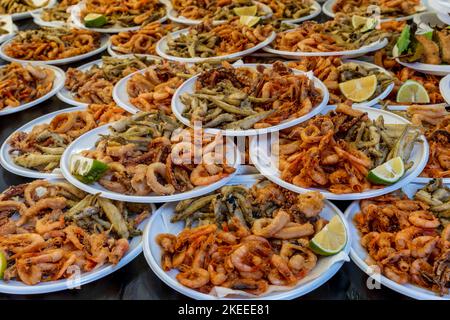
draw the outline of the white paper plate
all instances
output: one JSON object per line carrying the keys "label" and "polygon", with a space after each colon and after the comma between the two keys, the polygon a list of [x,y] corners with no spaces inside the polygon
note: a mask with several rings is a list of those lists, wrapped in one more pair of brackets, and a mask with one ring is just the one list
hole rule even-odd
{"label": "white paper plate", "polygon": [[[89,103],[84,103],[79,101],[73,96],[72,92],[67,89],[64,86],[58,91],[57,96],[60,100],[71,105],[88,107]],[[95,65],[101,67],[103,63],[102,59],[98,59],[98,60],[93,61],[78,67],[77,69],[83,72],[84,72],[90,69]],[[123,58],[123,59],[136,57],[135,56],[137,55],[130,54],[126,55],[114,56],[117,58]],[[160,58],[155,56],[146,56],[149,58],[155,58],[155,60],[160,60]]]}
{"label": "white paper plate", "polygon": [[[367,263],[365,261],[369,256],[365,248],[360,243],[361,236],[353,221],[354,215],[360,211],[359,201],[354,201],[347,209],[345,213],[350,229],[350,237],[352,240],[350,256],[353,262],[364,272],[373,277],[383,285],[399,293],[415,299],[426,300],[450,300],[450,293],[442,297],[430,291],[411,284],[406,284],[402,285],[395,282],[382,275],[378,274],[374,275]],[[402,190],[410,197],[415,193],[415,191],[423,187],[423,185],[410,184]]]}
{"label": "white paper plate", "polygon": [[[42,282],[32,286],[31,285],[27,285],[19,281],[10,281],[6,282],[0,279],[0,292],[10,294],[40,294],[61,291],[84,285],[100,279],[118,270],[126,265],[138,256],[142,251],[142,236],[138,236],[129,241],[129,249],[119,262],[118,264],[114,265],[108,263],[89,272],[82,272],[78,280],[63,279],[55,281]],[[139,230],[144,230],[149,221],[150,218],[146,218],[138,227]],[[153,213],[155,212],[156,208],[152,203],[151,208]],[[59,181],[56,179],[52,179],[49,181]]]}
{"label": "white paper plate", "polygon": [[[61,88],[64,85],[65,77],[64,71],[63,71],[57,67],[46,65],[39,63],[33,63],[31,64],[38,65],[41,67],[46,68],[53,70],[55,77],[52,89],[46,94],[41,97],[36,99],[32,101],[21,105],[17,107],[8,107],[0,110],[0,116],[2,116],[22,111],[37,105],[47,100],[56,94]],[[23,64],[25,63],[20,63]]]}
{"label": "white paper plate", "polygon": [[344,58],[352,58],[364,55],[370,52],[376,51],[384,47],[388,44],[388,39],[382,39],[384,40],[379,40],[369,45],[364,46],[358,49],[352,50],[341,51],[323,52],[305,52],[297,51],[293,52],[289,51],[276,50],[269,45],[262,48],[264,51],[284,57],[288,59],[291,59],[308,56],[340,56]]}
{"label": "white paper plate", "polygon": [[[81,11],[85,8],[85,4],[83,1],[75,5],[70,7],[70,22],[74,24],[78,28],[94,31],[102,33],[115,33],[131,31],[139,30],[143,26],[125,27],[100,28],[89,28],[84,25],[81,20]],[[166,13],[161,19],[155,21],[162,23],[167,20],[167,7],[165,7]]]}
{"label": "white paper plate", "polygon": [[4,51],[4,50],[9,43],[15,39],[13,38],[3,43],[0,47],[0,58],[10,62],[16,61],[17,62],[25,62],[36,63],[38,62],[43,64],[54,65],[61,65],[70,63],[82,60],[90,57],[100,53],[107,48],[108,41],[108,37],[104,34],[100,39],[100,47],[92,51],[79,55],[67,58],[52,60],[47,61],[29,60],[25,60],[13,58],[8,56]]}
{"label": "white paper plate", "polygon": [[49,0],[49,1],[48,5],[42,8],[37,8],[39,9],[24,12],[11,14],[11,16],[14,21],[19,20],[25,19],[31,17],[31,14],[39,11],[45,8],[49,8],[54,6],[56,4],[57,0]]}
{"label": "white paper plate", "polygon": [[[327,0],[323,5],[322,9],[324,13],[328,16],[333,18],[335,17],[335,13],[332,9],[336,1],[337,0]],[[417,13],[415,14],[401,17],[393,18],[395,17],[389,18],[384,18],[380,20],[381,22],[394,21],[402,21],[412,19]],[[424,1],[421,2],[424,3]],[[424,4],[423,4],[424,6],[426,5]]]}
{"label": "white paper plate", "polygon": [[[144,255],[153,272],[165,283],[173,289],[193,299],[205,300],[218,299],[217,297],[199,292],[181,285],[176,279],[176,275],[178,271],[172,269],[169,273],[162,270],[160,261],[161,255],[160,247],[155,243],[155,237],[161,233],[167,233],[178,234],[184,227],[184,222],[171,223],[170,219],[173,214],[176,203],[167,203],[158,209],[156,213],[151,218],[144,232],[144,239],[143,243]],[[329,257],[320,257],[316,268],[327,268],[319,277],[312,280],[301,283],[293,287],[292,290],[281,292],[274,292],[254,298],[244,297],[233,297],[249,300],[257,300],[264,299],[277,300],[292,299],[306,294],[317,288],[329,280],[340,268],[344,262],[343,260],[332,263],[331,259],[335,256]],[[346,230],[349,230],[348,224],[340,210],[331,202],[327,201],[321,215],[328,220],[337,215],[341,218],[345,226]],[[237,176],[227,184],[242,184],[248,187],[252,186],[262,176],[258,175],[251,175],[247,176]],[[349,237],[341,255],[347,256],[350,249],[351,238]],[[227,297],[221,299],[231,299]],[[351,233],[347,231],[347,235]]]}
{"label": "white paper plate", "polygon": [[[375,105],[380,101],[384,99],[390,94],[393,89],[395,85],[393,81],[392,83],[387,86],[386,89],[377,96],[372,99],[371,100],[359,103],[353,103],[352,106],[355,107],[370,107]],[[388,75],[393,76],[390,72],[383,68],[375,64],[364,61],[358,60],[347,59],[342,62],[347,63],[349,62],[359,64],[367,68],[376,68],[382,72]]]}
{"label": "white paper plate", "polygon": [[[157,42],[156,47],[156,51],[158,55],[165,59],[175,61],[187,63],[196,63],[209,61],[214,60],[227,60],[236,59],[240,57],[244,56],[259,50],[259,49],[263,48],[269,44],[274,40],[276,35],[274,31],[267,39],[253,47],[242,51],[226,55],[203,58],[198,57],[192,58],[185,58],[177,57],[166,54],[168,48],[167,43],[167,36],[164,37]],[[186,34],[189,32],[189,28],[180,30],[170,34],[174,39],[179,37],[182,34]]]}
{"label": "white paper plate", "polygon": [[13,22],[12,24],[12,32],[11,32],[7,34],[0,35],[0,44],[14,37],[18,30],[18,28]]}
{"label": "white paper plate", "polygon": [[450,74],[450,65],[435,65],[422,63],[418,62],[412,63],[408,63],[404,62],[397,58],[396,57],[396,61],[402,65],[409,68],[423,73],[440,76],[444,76]]}
{"label": "white paper plate", "polygon": [[[277,125],[266,128],[260,129],[236,130],[226,130],[214,128],[204,128],[205,132],[213,134],[220,132],[224,135],[229,136],[248,136],[255,135],[277,131],[299,124],[311,118],[315,115],[321,112],[322,109],[327,105],[329,98],[329,94],[325,85],[318,79],[312,75],[298,70],[292,69],[297,74],[301,74],[310,75],[314,81],[315,87],[320,89],[323,93],[323,95],[321,103],[313,108],[312,111],[305,115],[294,119],[288,120]],[[193,93],[198,74],[190,78],[181,85],[176,91],[172,98],[172,111],[179,121],[188,126],[194,127],[193,126],[188,119],[182,116],[182,113],[185,107],[181,101],[180,96],[185,93]],[[247,67],[255,69],[259,64],[243,64],[238,67]],[[269,68],[273,65],[267,64],[260,64]]]}
{"label": "white paper plate", "polygon": [[[197,187],[187,192],[164,196],[152,195],[144,196],[130,195],[126,195],[110,191],[97,183],[89,185],[81,182],[72,175],[69,168],[70,163],[70,159],[73,154],[78,154],[84,150],[93,150],[98,139],[101,134],[105,135],[109,133],[108,127],[112,124],[108,124],[92,130],[84,134],[71,143],[67,148],[61,157],[60,168],[65,179],[78,188],[88,193],[93,194],[101,193],[101,196],[109,199],[129,202],[142,203],[159,203],[164,202],[179,201],[190,198],[200,196],[213,191],[219,188],[228,182],[237,172],[237,170],[232,174],[225,178],[217,182],[207,186]],[[226,160],[229,165],[237,169],[240,165],[240,154],[233,142],[233,148],[227,148]],[[232,142],[230,140],[230,147]]]}
{"label": "white paper plate", "polygon": [[441,79],[439,87],[440,88],[440,92],[443,97],[447,103],[448,104],[450,105],[450,74]]}
{"label": "white paper plate", "polygon": [[[414,147],[410,158],[415,164],[407,171],[400,181],[384,188],[370,190],[359,193],[336,194],[326,190],[317,188],[303,188],[287,182],[281,179],[279,170],[271,160],[270,147],[270,135],[265,136],[253,137],[250,142],[250,157],[254,165],[262,174],[275,183],[285,188],[298,193],[302,193],[313,190],[320,191],[327,199],[340,200],[352,200],[365,199],[386,194],[401,188],[414,180],[422,171],[426,164],[428,159],[429,149],[428,143],[423,135],[419,136],[422,143],[417,143]],[[384,118],[385,123],[390,124],[407,124],[411,122],[399,116],[386,111],[373,108],[363,107],[356,108],[367,113],[370,119],[375,119],[382,114]],[[325,113],[334,108],[330,106],[329,108],[325,108],[322,112]]]}
{"label": "white paper plate", "polygon": [[12,135],[16,132],[31,132],[31,131],[35,125],[50,123],[55,116],[63,113],[83,110],[87,107],[81,106],[75,107],[66,109],[58,110],[54,112],[47,114],[35,119],[20,127],[7,138],[5,140],[2,145],[0,149],[0,163],[2,167],[11,172],[18,175],[30,178],[39,179],[49,179],[62,178],[59,168],[55,169],[52,173],[45,173],[35,170],[23,167],[16,164],[13,160],[9,152],[11,150],[10,145],[8,142]]}
{"label": "white paper plate", "polygon": [[281,19],[282,22],[286,23],[290,23],[294,24],[303,22],[304,21],[310,20],[316,17],[322,12],[322,8],[320,4],[316,1],[313,0],[311,6],[313,10],[312,9],[311,13],[305,16],[299,18],[293,19]]}
{"label": "white paper plate", "polygon": [[[177,11],[173,8],[171,4],[167,7],[168,14],[167,12],[167,14],[168,18],[172,21],[176,23],[192,26],[192,25],[196,25],[202,23],[202,19],[197,20],[195,19],[190,19],[179,15]],[[254,5],[255,4],[264,11],[265,15],[260,17],[262,18],[260,19],[267,19],[271,18],[273,14],[272,9],[268,6],[262,3],[257,1],[253,1]],[[227,20],[213,20],[213,25],[218,25],[227,22]]]}

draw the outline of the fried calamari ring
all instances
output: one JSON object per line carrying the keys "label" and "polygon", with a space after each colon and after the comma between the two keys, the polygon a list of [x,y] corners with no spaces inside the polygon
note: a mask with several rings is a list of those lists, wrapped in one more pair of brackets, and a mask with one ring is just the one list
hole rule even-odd
{"label": "fried calamari ring", "polygon": [[146,176],[147,183],[154,192],[165,195],[170,194],[174,194],[175,190],[174,186],[170,184],[162,185],[158,180],[157,174],[161,176],[167,180],[166,165],[160,162],[156,162],[149,165],[147,169]]}

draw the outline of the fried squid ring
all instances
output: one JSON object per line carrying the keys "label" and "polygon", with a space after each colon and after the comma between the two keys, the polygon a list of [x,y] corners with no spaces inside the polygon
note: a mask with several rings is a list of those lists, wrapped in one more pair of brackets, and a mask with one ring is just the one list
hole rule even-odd
{"label": "fried squid ring", "polygon": [[175,190],[174,186],[170,184],[162,185],[158,180],[157,174],[161,176],[167,180],[166,165],[160,162],[156,162],[149,165],[146,172],[146,180],[149,187],[155,192],[162,195],[174,194]]}
{"label": "fried squid ring", "polygon": [[300,136],[303,142],[308,143],[314,143],[319,142],[322,138],[320,129],[317,126],[313,125],[309,125],[303,129],[300,133]]}
{"label": "fried squid ring", "polygon": [[52,131],[58,133],[65,133],[69,131],[76,123],[77,119],[77,114],[73,112],[69,112],[67,113],[63,113],[56,116],[53,119],[50,123],[49,128]]}
{"label": "fried squid ring", "polygon": [[26,202],[29,206],[33,206],[36,202],[34,199],[36,189],[39,187],[43,187],[45,188],[49,186],[49,183],[45,180],[35,180],[27,185],[24,190],[24,197]]}

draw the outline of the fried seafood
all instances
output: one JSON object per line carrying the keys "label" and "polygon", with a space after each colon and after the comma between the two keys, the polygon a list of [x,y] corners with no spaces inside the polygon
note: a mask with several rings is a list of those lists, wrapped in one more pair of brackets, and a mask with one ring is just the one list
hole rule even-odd
{"label": "fried seafood", "polygon": [[339,83],[372,75],[376,75],[378,84],[376,90],[373,95],[369,100],[381,94],[394,79],[394,78],[376,68],[368,68],[363,65],[352,62],[347,62],[343,61],[338,57],[305,57],[298,61],[291,61],[287,63],[288,67],[306,72],[309,71],[313,71],[314,75],[324,83],[329,91],[330,97],[329,104],[334,104],[344,102],[346,99],[339,89]]}
{"label": "fried seafood", "polygon": [[344,13],[350,15],[371,16],[377,13],[369,7],[377,6],[382,18],[394,18],[408,16],[415,14],[424,10],[421,5],[421,0],[336,0],[333,5],[332,10],[336,13]]}
{"label": "fried seafood", "polygon": [[398,156],[402,158],[406,169],[412,166],[409,157],[416,140],[420,133],[419,129],[410,125],[385,124],[382,116],[375,120],[369,120],[367,114],[340,103],[335,110],[325,115],[319,115],[300,125],[280,134],[279,157],[279,167],[282,179],[290,183],[304,188],[317,187],[326,189],[331,192],[339,194],[346,193],[361,192],[373,188],[378,188],[381,186],[371,184],[367,179],[368,171]]}
{"label": "fried seafood", "polygon": [[427,64],[437,65],[442,64],[450,64],[450,30],[445,26],[436,26],[426,33],[423,33],[416,24],[415,24],[405,26],[400,37],[399,37],[396,45],[393,50],[393,55],[401,60],[401,61],[410,63],[415,62],[421,62]]}
{"label": "fried seafood", "polygon": [[262,64],[255,69],[244,67],[234,68],[225,62],[221,67],[203,72],[199,76],[193,93],[185,93],[179,98],[185,106],[183,116],[189,119],[191,123],[200,122],[203,127],[210,127],[235,130],[256,128],[263,128],[279,124],[279,123],[305,115],[322,102],[323,98],[323,93],[315,87],[313,80],[302,74],[296,74],[281,62],[277,60],[271,68],[265,68]]}
{"label": "fried seafood", "polygon": [[411,120],[412,123],[423,127],[429,146],[429,158],[426,166],[421,174],[422,177],[439,178],[446,178],[450,177],[450,113],[446,110],[445,105],[441,104],[442,105],[413,105],[409,106],[406,112],[407,113],[402,115]]}
{"label": "fried seafood", "polygon": [[314,21],[307,21],[300,24],[297,28],[283,32],[277,34],[276,40],[271,44],[275,50],[295,52],[297,51],[306,52],[328,52],[352,50],[360,49],[360,48],[382,40],[388,37],[389,33],[385,31],[376,29],[362,30],[362,27],[356,30],[352,25],[351,18],[344,15],[336,15],[335,19],[322,23],[318,23]]}
{"label": "fried seafood", "polygon": [[[207,18],[214,20],[228,20],[236,16],[234,9],[237,8],[255,6],[254,2],[250,0],[211,0],[213,1],[205,0],[172,0],[171,3],[174,9],[177,11],[178,15],[191,20],[200,20]],[[257,6],[256,16],[263,16],[267,14],[260,6]]]}
{"label": "fried seafood", "polygon": [[1,1],[0,2],[0,14],[12,14],[19,13],[36,10],[37,9],[42,8],[48,5],[49,1],[46,1],[42,2],[39,6],[37,6],[30,0],[3,0]]}
{"label": "fried seafood", "polygon": [[[316,265],[318,258],[308,247],[309,241],[321,228],[316,226],[325,226],[327,221],[319,216],[324,206],[323,198],[317,191],[298,195],[267,181],[262,181],[251,188],[235,185],[226,186],[215,193],[204,197],[181,201],[177,206],[172,221],[187,220],[186,228],[177,235],[167,234],[159,234],[155,239],[162,249],[161,261],[163,270],[179,269],[177,280],[183,285],[207,294],[216,286],[239,290],[256,295],[260,295],[266,292],[270,285],[283,286],[293,286],[310,272]],[[195,227],[189,228],[192,221],[198,222]]]}
{"label": "fried seafood", "polygon": [[178,37],[174,38],[168,35],[167,44],[168,48],[166,54],[177,57],[188,58],[193,58],[197,57],[204,58],[214,57],[226,55],[249,49],[253,47],[267,39],[273,31],[273,27],[269,24],[263,25],[259,24],[253,27],[249,27],[245,25],[240,24],[239,19],[233,19],[224,24],[213,26],[212,20],[206,20],[198,25],[190,27],[188,34],[182,34]]}
{"label": "fried seafood", "polygon": [[41,282],[54,281],[70,277],[76,272],[88,272],[109,263],[117,264],[127,252],[129,248],[129,239],[141,234],[137,227],[151,212],[150,206],[116,202],[101,198],[97,195],[87,195],[66,182],[52,182],[44,180],[36,180],[30,183],[11,187],[0,195],[0,211],[2,215],[0,222],[0,248],[6,256],[7,264],[3,279],[4,281],[17,280],[29,285],[35,285]]}
{"label": "fried seafood", "polygon": [[272,9],[273,13],[273,18],[277,19],[288,20],[298,19],[305,16],[309,15],[313,10],[313,2],[309,0],[262,0],[261,3],[268,5]]}
{"label": "fried seafood", "polygon": [[13,58],[24,60],[30,60],[47,61],[67,58],[84,54],[99,48],[100,44],[100,33],[93,32],[88,30],[61,28],[48,28],[44,27],[40,29],[32,30],[20,31],[16,37],[4,48],[5,54]]}
{"label": "fried seafood", "polygon": [[108,165],[108,170],[98,181],[100,185],[114,192],[143,196],[151,194],[170,195],[176,192],[184,192],[199,186],[210,185],[230,175],[236,170],[226,163],[223,137],[206,135],[199,142],[192,130],[183,130],[180,124],[173,118],[164,114],[164,112],[142,112],[117,122],[110,127],[110,134],[101,136],[94,150],[87,150],[82,152],[83,156],[103,162]]}
{"label": "fried seafood", "polygon": [[121,54],[142,54],[155,55],[156,53],[155,48],[158,41],[170,32],[176,31],[178,29],[176,25],[172,24],[162,24],[159,22],[152,22],[135,31],[120,32],[111,36],[110,39],[113,50]]}
{"label": "fried seafood", "polygon": [[102,65],[93,65],[90,69],[83,71],[76,68],[68,68],[66,75],[65,88],[70,91],[76,100],[85,103],[108,104],[113,102],[112,93],[114,85],[122,78],[138,70],[143,69],[157,62],[157,61],[143,57],[121,58],[115,58],[107,56],[102,56]]}
{"label": "fried seafood", "polygon": [[143,26],[147,24],[158,20],[164,17],[166,13],[165,5],[157,0],[84,0],[84,7],[79,14],[82,22],[86,15],[94,13],[96,14],[100,14],[106,17],[106,23],[101,28],[128,27]]}
{"label": "fried seafood", "polygon": [[43,96],[52,90],[55,77],[53,70],[44,67],[36,66],[29,64],[23,65],[17,62],[13,62],[0,68],[0,110],[9,107],[17,107],[25,103],[27,103],[37,99]]}
{"label": "fried seafood", "polygon": [[24,167],[42,172],[50,172],[59,167],[60,159],[62,154],[69,144],[84,133],[98,126],[121,119],[127,114],[124,110],[114,105],[108,105],[92,104],[85,110],[62,113],[54,117],[50,123],[35,125],[30,132],[25,132],[19,131],[14,133],[9,140],[10,150],[11,157],[15,164]]}
{"label": "fried seafood", "polygon": [[70,6],[78,4],[80,0],[63,0],[60,2],[55,6],[50,8],[46,8],[42,10],[40,16],[43,21],[50,22],[56,21],[63,22],[67,22],[70,16],[70,11],[69,13],[68,9]]}
{"label": "fried seafood", "polygon": [[368,251],[369,257],[366,262],[371,265],[378,265],[385,276],[394,281],[401,284],[410,283],[433,291],[440,295],[447,294],[450,283],[449,255],[450,251],[450,226],[449,222],[450,196],[450,190],[442,185],[442,181],[436,180],[415,193],[413,201],[402,195],[392,194],[360,202],[361,211],[355,215],[354,221],[361,234],[361,245]]}
{"label": "fried seafood", "polygon": [[131,77],[127,84],[127,92],[130,98],[130,102],[136,107],[144,111],[161,110],[169,114],[171,113],[171,103],[172,97],[178,87],[188,78],[192,76],[196,73],[196,69],[181,63],[165,61],[147,69],[142,73],[137,73]]}
{"label": "fried seafood", "polygon": [[[238,185],[231,185],[223,187],[219,190],[209,195],[193,199],[184,200],[179,202],[175,209],[171,222],[184,221],[187,228],[208,224],[215,224],[219,227],[224,223],[235,217],[245,226],[252,227],[256,219],[270,219],[276,210],[280,210],[289,211],[291,223],[290,227],[295,225],[292,223],[303,224],[310,219],[313,223],[323,208],[323,196],[318,192],[310,192],[303,194],[297,194],[282,188],[275,184],[266,180],[261,180],[250,188]],[[312,229],[312,226],[305,226],[303,230]]]}

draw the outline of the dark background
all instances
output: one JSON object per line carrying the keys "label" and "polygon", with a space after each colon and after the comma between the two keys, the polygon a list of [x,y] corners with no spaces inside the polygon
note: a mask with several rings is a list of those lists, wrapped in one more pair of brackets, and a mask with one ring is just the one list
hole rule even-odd
{"label": "dark background", "polygon": [[[0,294],[0,300],[13,299],[81,299],[85,300],[104,299],[168,299],[172,300],[186,298],[164,284],[152,271],[141,254],[134,260],[118,271],[97,281],[83,286],[79,289],[67,290],[53,293],[34,295],[20,295]],[[335,276],[322,286],[298,299],[319,300],[333,299],[344,300],[374,300],[409,299],[385,287],[378,289],[369,290],[366,285],[368,276],[363,272],[352,262],[348,262],[337,272]],[[2,144],[10,134],[23,125],[36,118],[54,111],[71,107],[54,96],[54,97],[36,106],[21,112],[0,117],[0,143]],[[27,182],[32,180],[7,172],[0,165],[0,190],[4,190],[9,186]],[[14,22],[21,30],[37,28],[30,18]],[[58,66],[65,70],[69,67],[76,67],[101,58],[102,54],[68,65]],[[343,212],[348,207],[349,201],[333,201]],[[0,59],[0,64],[7,63]],[[321,15],[320,20],[325,19]],[[105,51],[102,55],[108,55]]]}

